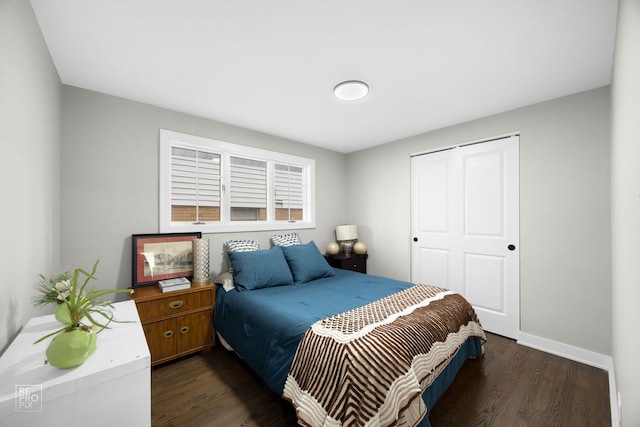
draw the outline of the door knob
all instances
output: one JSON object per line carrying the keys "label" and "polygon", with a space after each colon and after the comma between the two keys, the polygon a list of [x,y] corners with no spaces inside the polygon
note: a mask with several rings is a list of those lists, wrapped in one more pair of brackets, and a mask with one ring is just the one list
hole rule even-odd
{"label": "door knob", "polygon": [[507,247],[509,251],[514,251],[516,249],[515,245],[511,244],[509,245],[507,246],[509,247]]}
{"label": "door knob", "polygon": [[413,239],[414,242],[417,242],[418,240],[417,236],[416,238],[415,236]]}

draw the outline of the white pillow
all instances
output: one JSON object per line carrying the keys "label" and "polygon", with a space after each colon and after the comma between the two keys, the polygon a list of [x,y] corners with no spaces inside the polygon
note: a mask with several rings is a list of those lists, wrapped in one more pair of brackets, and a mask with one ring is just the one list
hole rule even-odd
{"label": "white pillow", "polygon": [[224,243],[224,248],[225,252],[242,252],[259,250],[260,248],[259,242],[252,240],[231,240]]}
{"label": "white pillow", "polygon": [[296,232],[280,235],[275,235],[271,237],[272,243],[276,246],[286,247],[301,244],[301,240],[299,234]]}
{"label": "white pillow", "polygon": [[235,288],[233,281],[233,276],[231,272],[224,272],[221,274],[213,280],[213,283],[217,284],[222,285],[223,289],[227,292]]}

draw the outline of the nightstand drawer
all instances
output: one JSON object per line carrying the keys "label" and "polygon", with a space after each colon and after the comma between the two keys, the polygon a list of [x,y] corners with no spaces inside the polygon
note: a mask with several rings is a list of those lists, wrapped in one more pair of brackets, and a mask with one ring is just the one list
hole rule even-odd
{"label": "nightstand drawer", "polygon": [[368,256],[367,254],[359,255],[344,256],[342,253],[338,255],[325,255],[325,258],[332,267],[337,268],[354,271],[366,274],[366,265]]}
{"label": "nightstand drawer", "polygon": [[176,330],[178,335],[177,346],[177,353],[180,354],[191,351],[195,348],[200,348],[211,347],[213,344],[213,323],[211,317],[211,313],[207,311],[201,311],[178,318]]}
{"label": "nightstand drawer", "polygon": [[164,321],[150,323],[143,326],[144,333],[149,347],[152,358],[152,363],[169,358],[176,354],[176,340],[177,336],[176,329],[176,319],[169,319]]}
{"label": "nightstand drawer", "polygon": [[345,266],[342,268],[347,269],[359,272],[366,272],[366,259],[362,257],[352,257],[348,259],[345,259],[343,262]]}
{"label": "nightstand drawer", "polygon": [[212,307],[212,292],[195,292],[187,294],[171,295],[151,301],[138,302],[137,307],[140,318],[143,323],[153,320],[178,314],[185,312],[199,309],[205,307]]}

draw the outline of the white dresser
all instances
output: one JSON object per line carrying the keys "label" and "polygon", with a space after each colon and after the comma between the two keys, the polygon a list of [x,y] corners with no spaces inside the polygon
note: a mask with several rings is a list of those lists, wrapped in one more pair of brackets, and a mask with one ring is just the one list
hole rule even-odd
{"label": "white dresser", "polygon": [[116,320],[133,322],[129,323],[113,323],[99,334],[96,351],[81,366],[70,369],[59,369],[45,363],[45,351],[51,338],[35,345],[33,343],[43,336],[60,328],[61,324],[51,315],[31,319],[0,358],[0,427],[57,426],[83,425],[116,427],[137,426],[150,426],[151,411],[150,354],[134,301],[114,303]]}

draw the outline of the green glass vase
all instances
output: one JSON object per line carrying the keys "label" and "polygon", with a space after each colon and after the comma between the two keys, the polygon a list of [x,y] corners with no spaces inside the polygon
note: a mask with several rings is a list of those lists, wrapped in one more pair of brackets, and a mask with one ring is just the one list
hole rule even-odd
{"label": "green glass vase", "polygon": [[74,329],[68,332],[63,332],[55,336],[47,348],[46,355],[48,362],[53,366],[64,369],[76,367],[85,362],[91,354],[95,351],[97,342],[97,337],[94,333],[80,329]]}
{"label": "green glass vase", "polygon": [[64,324],[71,324],[70,314],[68,309],[68,305],[65,303],[61,303],[57,305],[54,313],[55,319]]}

